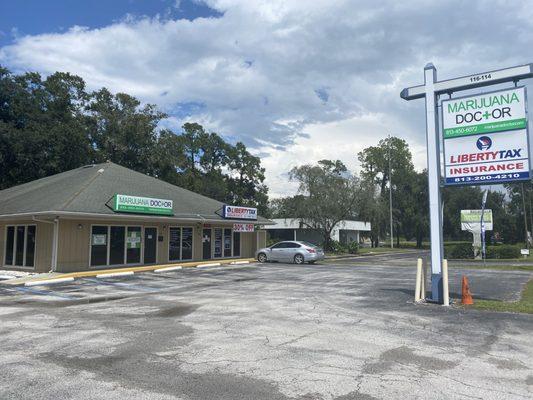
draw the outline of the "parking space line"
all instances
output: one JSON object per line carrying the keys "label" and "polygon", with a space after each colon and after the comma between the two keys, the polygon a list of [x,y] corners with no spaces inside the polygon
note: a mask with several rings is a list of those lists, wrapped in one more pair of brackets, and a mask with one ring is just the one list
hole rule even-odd
{"label": "parking space line", "polygon": [[124,282],[111,282],[103,280],[102,278],[98,279],[87,278],[83,278],[82,281],[90,281],[88,282],[94,283],[98,285],[103,285],[114,286],[126,289],[138,290],[148,292],[158,292],[162,290],[163,289],[149,288],[133,284],[129,284]]}
{"label": "parking space line", "polygon": [[62,294],[53,291],[45,290],[40,289],[42,290],[35,289],[28,287],[13,287],[13,289],[10,288],[9,290],[19,291],[19,292],[36,294],[39,295],[44,295],[53,296],[57,297],[72,300],[76,300],[77,298],[76,297]]}

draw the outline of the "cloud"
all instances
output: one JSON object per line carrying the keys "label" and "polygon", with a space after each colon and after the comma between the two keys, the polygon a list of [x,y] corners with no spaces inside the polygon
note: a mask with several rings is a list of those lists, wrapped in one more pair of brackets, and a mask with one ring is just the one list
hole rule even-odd
{"label": "cloud", "polygon": [[206,0],[205,4],[220,13],[218,18],[172,19],[129,18],[100,29],[73,27],[63,33],[18,37],[14,44],[0,49],[0,62],[17,71],[36,70],[46,74],[59,70],[72,72],[83,77],[91,88],[107,87],[114,91],[128,92],[147,102],[156,103],[171,116],[165,126],[177,127],[185,121],[196,120],[229,137],[243,141],[261,156],[267,169],[267,179],[273,194],[284,194],[289,190],[284,173],[293,166],[326,158],[339,158],[356,168],[355,153],[390,133],[405,138],[412,145],[417,167],[423,167],[425,160],[423,101],[405,102],[398,97],[402,87],[422,83],[422,67],[430,60],[436,64],[441,79],[529,62],[532,58],[533,13],[527,1],[408,1],[297,1]]}

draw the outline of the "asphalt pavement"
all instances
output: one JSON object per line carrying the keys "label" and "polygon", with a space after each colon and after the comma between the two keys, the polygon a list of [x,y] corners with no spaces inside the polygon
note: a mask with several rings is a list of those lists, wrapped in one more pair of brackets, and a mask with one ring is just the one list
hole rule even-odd
{"label": "asphalt pavement", "polygon": [[[0,399],[298,399],[455,399],[469,398],[492,399],[530,399],[533,394],[533,316],[507,313],[496,313],[451,307],[413,304],[416,253],[397,257],[383,256],[315,265],[269,264],[182,270],[164,274],[146,273],[120,278],[82,278],[71,283],[48,286],[24,287],[0,286],[0,372]],[[469,277],[475,298],[513,300],[533,274],[526,271],[503,271],[455,268],[450,270],[451,291],[458,294],[462,273]]]}

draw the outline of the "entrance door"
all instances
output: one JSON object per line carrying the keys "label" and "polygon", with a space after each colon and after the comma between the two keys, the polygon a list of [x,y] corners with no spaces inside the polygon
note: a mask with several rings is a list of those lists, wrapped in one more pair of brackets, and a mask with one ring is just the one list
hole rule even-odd
{"label": "entrance door", "polygon": [[211,229],[203,229],[202,239],[203,253],[203,260],[207,260],[211,258]]}
{"label": "entrance door", "polygon": [[145,227],[144,248],[144,264],[151,264],[156,263],[157,245],[157,228],[153,227]]}

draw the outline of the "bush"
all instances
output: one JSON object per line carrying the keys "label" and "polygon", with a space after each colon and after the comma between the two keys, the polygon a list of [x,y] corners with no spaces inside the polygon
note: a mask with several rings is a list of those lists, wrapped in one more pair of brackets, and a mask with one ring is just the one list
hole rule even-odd
{"label": "bush", "polygon": [[472,246],[470,243],[459,243],[461,244],[448,245],[444,247],[444,254],[445,258],[450,259],[474,259],[474,254]]}
{"label": "bush", "polygon": [[330,248],[333,253],[346,253],[347,251],[347,250],[346,246],[345,246],[338,241],[334,240],[331,240],[330,243]]}
{"label": "bush", "polygon": [[359,243],[356,241],[352,241],[354,242],[350,242],[347,246],[347,249],[350,254],[357,254],[359,251]]}
{"label": "bush", "polygon": [[500,245],[498,246],[487,246],[486,251],[486,259],[510,259],[519,258],[521,255],[521,245]]}
{"label": "bush", "polygon": [[[518,258],[522,255],[520,251],[521,247],[520,245],[498,245],[494,246],[486,246],[486,259],[513,259]],[[444,246],[444,256],[448,259],[473,259],[474,255],[472,245],[468,243],[460,243],[462,244],[448,245]]]}

